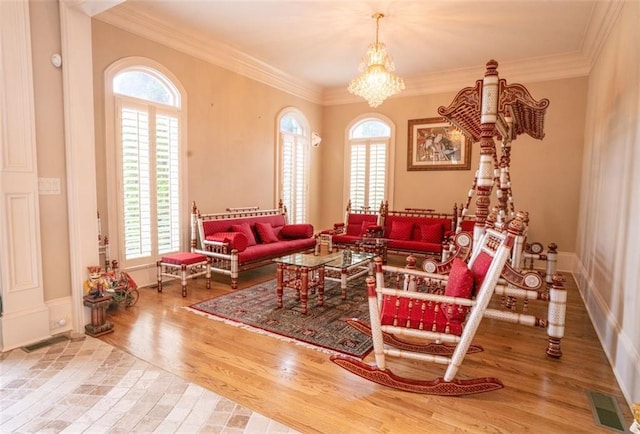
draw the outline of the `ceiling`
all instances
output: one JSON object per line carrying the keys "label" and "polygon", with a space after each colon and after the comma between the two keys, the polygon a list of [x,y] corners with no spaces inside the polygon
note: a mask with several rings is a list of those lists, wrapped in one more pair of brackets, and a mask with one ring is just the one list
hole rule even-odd
{"label": "ceiling", "polygon": [[406,80],[408,94],[457,89],[463,81],[467,87],[483,76],[486,60],[497,59],[502,76],[507,69],[518,81],[587,75],[593,58],[620,2],[603,0],[490,1],[486,0],[398,0],[376,1],[352,0],[253,0],[127,0],[100,14],[96,18],[202,58],[308,99],[326,103],[344,102],[350,97],[345,90],[349,81],[358,74],[358,66],[369,44],[375,40],[375,21],[371,16],[375,11],[386,14],[380,22],[380,41],[385,43],[396,64],[396,73]]}

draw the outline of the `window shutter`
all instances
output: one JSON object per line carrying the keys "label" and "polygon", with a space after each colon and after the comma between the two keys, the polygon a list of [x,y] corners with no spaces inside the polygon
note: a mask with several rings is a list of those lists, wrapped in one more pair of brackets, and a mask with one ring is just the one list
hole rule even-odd
{"label": "window shutter", "polygon": [[385,142],[375,142],[370,144],[369,167],[369,172],[368,205],[371,209],[376,210],[385,199],[386,187],[387,146]]}
{"label": "window shutter", "polygon": [[178,118],[170,115],[157,115],[156,120],[156,199],[158,254],[178,251],[180,247],[179,179],[179,139]]}
{"label": "window shutter", "polygon": [[121,108],[121,132],[123,215],[124,223],[124,247],[125,259],[133,259],[151,255],[151,218],[150,187],[149,115],[147,110],[129,106]]}

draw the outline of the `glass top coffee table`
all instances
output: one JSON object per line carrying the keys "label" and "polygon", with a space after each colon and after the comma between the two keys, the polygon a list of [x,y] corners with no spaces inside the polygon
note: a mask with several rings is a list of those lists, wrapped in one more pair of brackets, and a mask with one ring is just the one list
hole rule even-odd
{"label": "glass top coffee table", "polygon": [[276,264],[276,279],[277,305],[279,309],[283,307],[282,299],[284,288],[296,289],[296,299],[301,301],[301,310],[302,314],[307,314],[308,295],[310,290],[317,290],[317,305],[321,306],[324,302],[324,279],[341,282],[342,297],[346,299],[346,288],[349,281],[366,273],[372,273],[372,261],[375,255],[367,253],[350,252],[350,256],[340,252],[322,256],[298,253],[284,256],[273,260]]}
{"label": "glass top coffee table", "polygon": [[333,256],[336,258],[325,264],[325,272],[324,279],[332,281],[337,281],[341,283],[342,299],[346,299],[346,291],[348,282],[356,278],[366,274],[373,275],[373,260],[377,255],[372,253],[358,252],[350,251],[348,255],[344,255],[344,251],[328,256]]}
{"label": "glass top coffee table", "polygon": [[316,290],[317,294],[317,305],[323,305],[324,301],[324,276],[325,272],[324,265],[336,259],[336,254],[323,256],[317,256],[313,254],[308,254],[296,253],[278,258],[273,260],[276,264],[276,277],[277,283],[276,287],[278,308],[283,308],[283,303],[282,299],[284,287],[296,290],[296,299],[301,301],[301,313],[307,314],[307,303],[309,290]]}

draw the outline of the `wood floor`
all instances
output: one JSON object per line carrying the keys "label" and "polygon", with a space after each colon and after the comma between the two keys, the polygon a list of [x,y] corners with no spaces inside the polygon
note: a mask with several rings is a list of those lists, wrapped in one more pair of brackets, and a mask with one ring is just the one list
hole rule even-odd
{"label": "wood floor", "polygon": [[[631,415],[585,310],[573,278],[567,274],[568,301],[566,334],[562,342],[563,358],[556,360],[546,357],[546,331],[484,319],[474,342],[483,346],[486,351],[466,357],[457,378],[498,377],[504,384],[504,388],[493,392],[458,398],[428,396],[402,392],[366,381],[334,365],[326,354],[238,328],[188,312],[182,307],[231,291],[227,277],[215,276],[210,291],[205,288],[204,279],[189,281],[189,292],[186,298],[181,297],[179,281],[166,284],[161,295],[153,288],[142,288],[139,302],[132,308],[110,311],[109,320],[115,324],[115,332],[101,338],[108,343],[302,432],[309,433],[345,433],[496,432],[508,433],[535,432],[547,433],[612,432],[595,424],[587,395],[589,389],[614,396],[625,417],[625,429],[632,423]],[[398,374],[427,380],[444,375],[444,366],[392,359],[389,366]],[[276,272],[272,265],[241,275],[240,288],[272,278]],[[537,312],[533,305],[529,312]]]}

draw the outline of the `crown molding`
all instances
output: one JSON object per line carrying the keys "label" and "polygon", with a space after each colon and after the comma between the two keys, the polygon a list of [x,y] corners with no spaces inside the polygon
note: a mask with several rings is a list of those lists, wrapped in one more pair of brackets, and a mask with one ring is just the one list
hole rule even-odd
{"label": "crown molding", "polygon": [[136,10],[128,9],[124,11],[116,8],[107,11],[94,18],[137,35],[156,42],[223,68],[293,95],[318,104],[322,104],[322,88],[310,82],[302,80],[242,52],[226,44],[216,41],[204,40],[196,33],[187,33],[182,29],[164,21],[159,20]]}
{"label": "crown molding", "polygon": [[[508,83],[520,82],[527,83],[585,76],[589,74],[590,66],[587,58],[578,52],[570,55],[550,56],[515,62],[499,62],[498,71],[501,77],[508,77]],[[405,90],[392,98],[451,92],[456,92],[462,88],[474,86],[476,81],[483,78],[485,70],[485,65],[479,65],[475,67],[466,68],[431,74],[405,79]],[[362,99],[349,93],[345,88],[333,88],[325,90],[323,101],[323,105],[335,105],[362,102]]]}
{"label": "crown molding", "polygon": [[[258,59],[248,55],[229,45],[214,40],[203,40],[198,33],[186,31],[168,22],[159,20],[138,10],[113,8],[94,18],[187,54],[290,94],[317,104],[334,105],[362,102],[362,99],[351,94],[344,87],[324,89],[316,84],[295,77]],[[624,4],[624,0],[613,0],[605,2],[595,2],[591,18],[586,30],[583,45],[579,51],[567,54],[500,63],[499,70],[502,76],[509,76],[509,82],[522,82],[527,83],[587,76]],[[406,90],[393,98],[457,91],[462,87],[473,86],[476,80],[481,79],[484,72],[484,64],[472,67],[429,74],[418,77],[405,78]],[[114,4],[120,0],[111,0]]]}
{"label": "crown molding", "polygon": [[582,51],[589,61],[592,66],[599,55],[605,41],[621,11],[625,2],[624,0],[614,0],[606,2],[600,1],[595,4],[591,17],[584,36]]}

